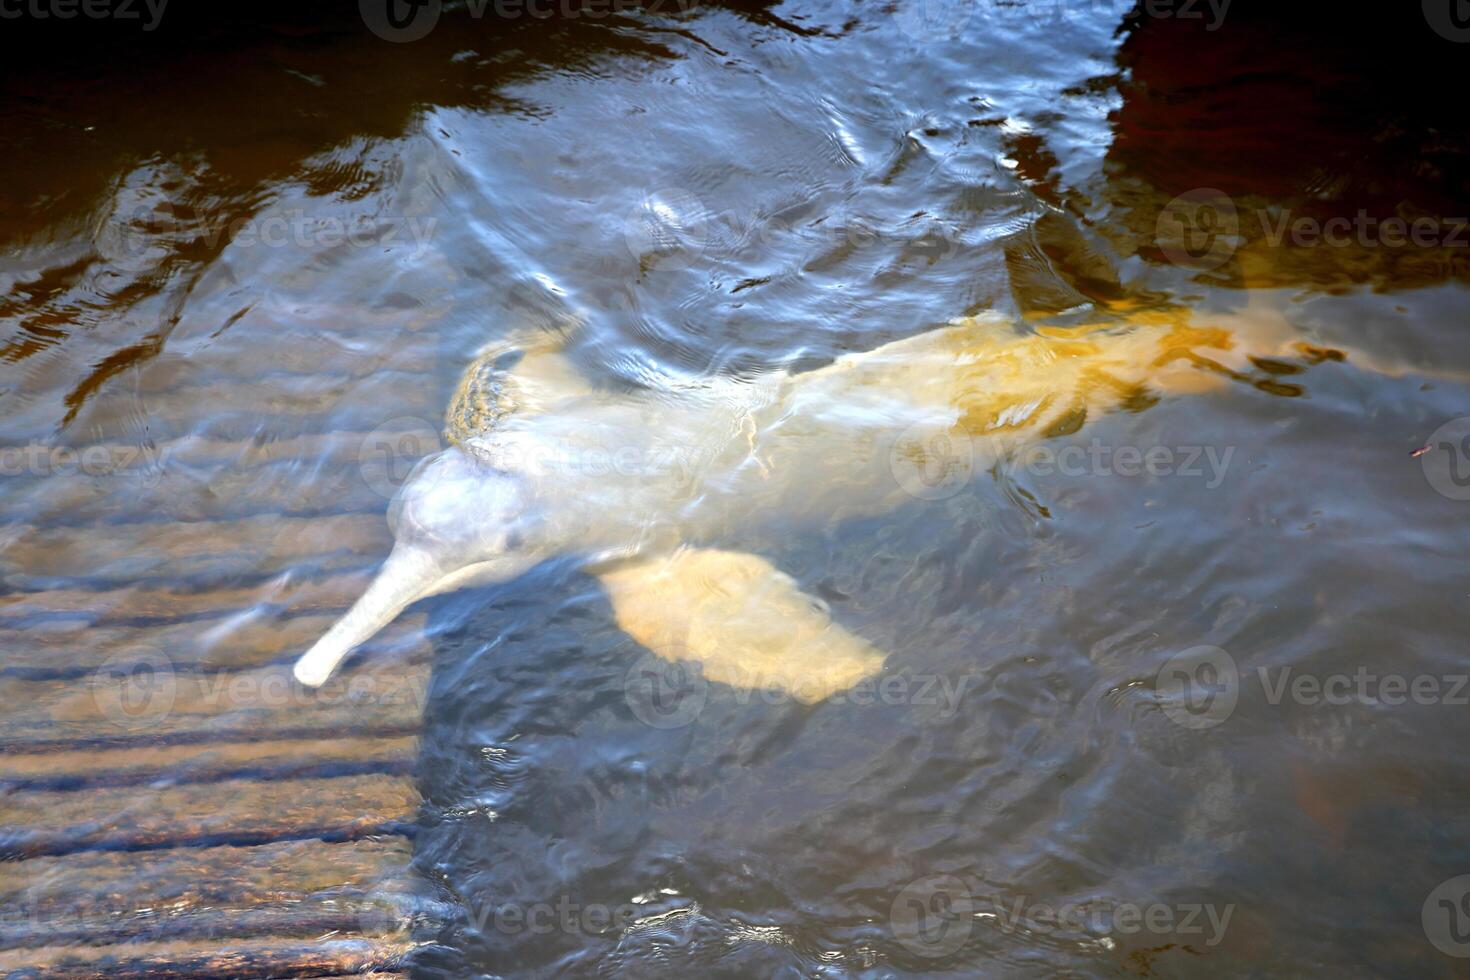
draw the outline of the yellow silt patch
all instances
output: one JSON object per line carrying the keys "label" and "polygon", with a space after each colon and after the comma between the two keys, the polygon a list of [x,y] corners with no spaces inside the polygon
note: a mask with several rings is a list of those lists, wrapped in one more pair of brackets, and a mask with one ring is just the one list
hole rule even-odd
{"label": "yellow silt patch", "polygon": [[1119,409],[1139,411],[1156,403],[1163,394],[1208,391],[1239,375],[1217,355],[1234,349],[1232,334],[1224,328],[1188,325],[1184,310],[1132,311],[1125,326],[1114,320],[1077,326],[1040,325],[1030,335],[1007,334],[993,323],[978,325],[965,321],[948,328],[941,348],[965,366],[952,373],[955,388],[951,404],[959,411],[955,431],[971,437],[1034,432],[1044,437],[1071,435],[1089,419]]}

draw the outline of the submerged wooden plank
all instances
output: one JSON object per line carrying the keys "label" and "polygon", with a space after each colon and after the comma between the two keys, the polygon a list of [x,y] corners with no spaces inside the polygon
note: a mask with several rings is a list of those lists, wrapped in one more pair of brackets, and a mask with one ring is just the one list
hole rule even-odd
{"label": "submerged wooden plank", "polygon": [[252,608],[258,611],[276,610],[286,615],[343,611],[366,587],[372,575],[365,570],[310,578],[296,578],[286,573],[267,585],[197,591],[169,586],[153,587],[134,585],[109,590],[65,589],[0,595],[0,628],[25,629],[46,621],[75,620],[92,625],[117,624],[154,625],[163,623],[220,619]]}
{"label": "submerged wooden plank", "polygon": [[33,523],[91,526],[106,522],[202,519],[212,516],[248,516],[253,513],[321,510],[329,504],[314,496],[316,486],[329,483],[351,494],[350,501],[333,505],[342,510],[383,508],[394,487],[381,479],[387,452],[401,473],[420,457],[441,448],[442,415],[437,412],[390,416],[371,428],[300,433],[268,429],[229,439],[191,433],[170,440],[155,434],[148,445],[102,440],[60,448],[48,445],[0,447],[0,481],[9,511]]}
{"label": "submerged wooden plank", "polygon": [[[280,617],[267,612],[246,611],[226,619],[202,624],[193,621],[155,626],[118,625],[90,627],[82,620],[64,620],[41,624],[29,629],[0,629],[0,649],[6,652],[0,667],[0,678],[87,681],[91,673],[105,665],[114,665],[130,651],[158,651],[166,654],[174,669],[183,671],[257,668],[303,652],[330,627],[337,617],[332,613]],[[424,649],[425,615],[410,611],[399,617],[359,649],[365,658],[387,651],[399,657]]]}
{"label": "submerged wooden plank", "polygon": [[66,978],[73,980],[129,980],[142,977],[151,980],[207,980],[303,977],[319,977],[337,974],[354,975],[400,968],[411,949],[410,944],[356,939],[312,942],[268,941],[219,943],[215,942],[144,943],[94,948],[44,948],[0,952],[0,971],[43,980]]}
{"label": "submerged wooden plank", "polygon": [[265,385],[289,391],[308,386],[337,391],[352,383],[382,375],[415,377],[421,385],[431,386],[446,373],[453,375],[455,364],[446,362],[432,344],[410,344],[379,352],[371,356],[344,357],[336,344],[318,349],[313,358],[284,360],[277,345],[239,344],[228,350],[191,356],[159,356],[139,371],[133,390],[141,397],[196,390],[203,385],[226,383]]}
{"label": "submerged wooden plank", "polygon": [[218,382],[144,397],[125,389],[111,389],[86,403],[73,424],[77,430],[125,440],[132,433],[146,431],[153,439],[171,439],[202,433],[218,438],[249,438],[261,432],[301,434],[339,430],[371,431],[396,416],[441,417],[449,392],[417,375],[390,371],[331,387],[313,384],[306,380],[294,388],[248,382]]}
{"label": "submerged wooden plank", "polygon": [[0,921],[0,950],[54,946],[101,946],[113,944],[207,939],[216,942],[259,938],[308,940],[328,935],[376,937],[400,937],[403,918],[393,904],[369,894],[340,893],[327,897],[311,897],[294,902],[288,907],[259,907],[219,910],[161,908],[145,905],[118,914],[35,916],[24,922]]}
{"label": "submerged wooden plank", "polygon": [[[402,618],[320,692],[293,683],[288,666],[361,591],[392,542],[383,515],[393,487],[374,477],[371,464],[385,454],[400,470],[436,447],[444,393],[414,369],[328,377],[286,370],[241,382],[226,359],[215,367],[186,361],[91,401],[70,431],[99,441],[68,456],[41,444],[22,457],[0,456],[0,492],[23,523],[0,534],[0,646],[0,695],[9,707],[0,724],[0,973],[76,977],[254,977],[348,975],[402,968],[404,909],[428,910],[409,896],[410,836],[421,804],[412,776],[431,659],[420,614]],[[132,442],[146,432],[147,452]]]}
{"label": "submerged wooden plank", "polygon": [[383,514],[391,497],[368,483],[357,461],[318,461],[309,459],[235,465],[219,462],[198,466],[178,462],[162,471],[156,484],[147,485],[125,477],[57,476],[48,483],[34,480],[28,490],[6,482],[8,510],[29,524],[42,528],[88,529],[104,535],[115,524],[168,523],[178,521],[233,520],[271,514],[287,517],[313,517],[343,514]]}
{"label": "submerged wooden plank", "polygon": [[105,787],[211,782],[245,778],[275,780],[360,773],[408,773],[414,760],[417,741],[413,736],[400,736],[334,739],[284,739],[276,741],[132,745],[68,753],[49,752],[0,754],[0,791],[66,790],[75,791]]}
{"label": "submerged wooden plank", "polygon": [[85,793],[51,792],[18,793],[0,800],[0,859],[10,860],[83,851],[110,850],[134,851],[158,848],[254,844],[295,839],[351,840],[374,835],[408,833],[419,804],[412,780],[401,776],[369,775],[324,779],[265,782],[246,780],[156,788],[93,789]]}
{"label": "submerged wooden plank", "polygon": [[233,521],[130,524],[83,528],[43,529],[24,526],[7,529],[0,551],[0,582],[20,590],[44,590],[84,583],[88,585],[141,583],[153,580],[188,582],[196,588],[210,583],[273,575],[302,564],[327,572],[378,564],[394,543],[383,516],[373,514],[323,518],[286,518],[269,515]]}
{"label": "submerged wooden plank", "polygon": [[212,741],[259,740],[269,737],[344,737],[356,734],[415,730],[428,694],[429,664],[426,659],[355,661],[319,689],[306,689],[292,679],[288,662],[246,671],[206,673],[175,671],[166,660],[119,661],[117,670],[99,670],[88,681],[0,679],[0,694],[15,708],[0,717],[0,735],[5,755],[76,749],[86,745],[127,747],[192,741],[187,737],[209,732]]}
{"label": "submerged wooden plank", "polygon": [[428,411],[443,401],[450,391],[439,391],[440,386],[432,375],[392,368],[384,368],[356,376],[273,372],[247,379],[204,376],[189,384],[108,388],[89,402],[77,419],[84,423],[92,418],[128,420],[143,412],[151,425],[179,420],[199,421],[200,406],[209,406],[211,412],[227,409],[250,410],[262,415],[313,415],[338,420],[340,412],[347,412],[346,421],[355,421],[359,411],[379,416],[386,407],[395,410],[401,407],[407,412]]}
{"label": "submerged wooden plank", "polygon": [[411,855],[411,843],[403,837],[381,837],[327,845],[311,840],[294,840],[249,847],[186,848],[143,852],[93,852],[0,863],[0,909],[23,909],[29,915],[51,918],[68,911],[83,914],[135,909],[141,904],[193,909],[231,908],[290,903],[337,889],[376,890],[399,888]]}

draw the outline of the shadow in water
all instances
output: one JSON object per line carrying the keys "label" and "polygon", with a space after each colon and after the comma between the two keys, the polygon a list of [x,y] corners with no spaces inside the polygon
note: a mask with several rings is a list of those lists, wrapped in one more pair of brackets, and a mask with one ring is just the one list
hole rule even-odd
{"label": "shadow in water", "polygon": [[[1470,134],[1470,116],[1457,93],[1464,62],[1462,45],[1434,30],[1421,3],[1360,10],[1327,3],[1282,4],[1237,0],[1216,30],[1205,20],[1132,16],[1123,24],[1116,83],[1122,104],[1112,115],[1112,139],[1105,160],[1107,211],[1095,224],[1124,256],[1138,254],[1152,262],[1192,261],[1168,250],[1167,223],[1185,220],[1205,282],[1234,287],[1304,287],[1333,292],[1360,284],[1403,290],[1449,281],[1470,282]],[[1186,206],[1184,216],[1167,213],[1178,195],[1196,195],[1207,206],[1224,197],[1229,214]],[[1416,218],[1426,223],[1424,241],[1408,236]],[[1383,230],[1390,218],[1405,223],[1398,232]]]}
{"label": "shadow in water", "polygon": [[[439,944],[418,954],[417,966],[434,976],[485,972],[526,976],[631,969],[641,976],[675,975],[694,969],[734,975],[799,964],[802,958],[755,945],[731,949],[722,909],[703,909],[693,895],[713,893],[737,909],[763,910],[787,907],[777,867],[757,865],[773,841],[819,827],[827,799],[820,791],[821,735],[803,733],[823,710],[702,681],[693,673],[663,673],[615,626],[611,609],[592,580],[545,571],[502,591],[482,590],[447,598],[430,615],[436,640],[434,676],[419,767],[426,819],[416,839],[414,864],[460,917],[420,936]],[[841,860],[822,860],[806,848],[800,876],[810,882],[830,879]],[[660,946],[680,946],[677,962],[664,961]]]}

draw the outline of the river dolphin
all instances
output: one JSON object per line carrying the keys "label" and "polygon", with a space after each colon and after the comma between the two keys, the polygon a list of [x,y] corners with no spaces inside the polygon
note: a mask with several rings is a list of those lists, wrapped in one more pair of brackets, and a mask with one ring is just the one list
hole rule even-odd
{"label": "river dolphin", "polygon": [[710,680],[786,691],[805,701],[818,701],[880,671],[885,654],[832,619],[828,607],[763,558],[727,547],[766,518],[817,522],[889,512],[925,493],[963,445],[974,472],[983,472],[1024,441],[1066,435],[1110,411],[1245,380],[1272,385],[1280,373],[1344,355],[1308,344],[1283,323],[1268,329],[1248,315],[1198,320],[1176,308],[1118,310],[1083,327],[1026,326],[992,312],[968,318],[803,372],[776,371],[752,377],[675,378],[637,391],[603,391],[585,381],[552,332],[491,346],[470,365],[450,408],[446,449],[419,462],[389,508],[396,545],[367,591],[294,666],[302,685],[321,686],[349,653],[418,599],[466,587],[509,581],[549,558],[570,556],[605,587],[619,627],[660,657],[698,662]]}

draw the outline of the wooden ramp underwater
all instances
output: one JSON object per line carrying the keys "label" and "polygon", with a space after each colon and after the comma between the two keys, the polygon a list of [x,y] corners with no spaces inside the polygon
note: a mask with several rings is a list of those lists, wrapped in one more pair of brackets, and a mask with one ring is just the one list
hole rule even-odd
{"label": "wooden ramp underwater", "polygon": [[295,361],[273,355],[271,345],[216,351],[216,362],[158,358],[97,393],[67,430],[70,447],[93,452],[7,468],[0,510],[0,687],[5,707],[0,723],[0,977],[306,977],[402,971],[424,911],[407,869],[419,801],[412,774],[430,663],[422,616],[406,615],[321,691],[306,691],[290,681],[289,665],[356,596],[390,546],[382,481],[371,474],[372,453],[386,445],[403,469],[428,447],[413,438],[414,418],[435,425],[444,409],[435,356],[411,343],[394,343],[392,354]]}

